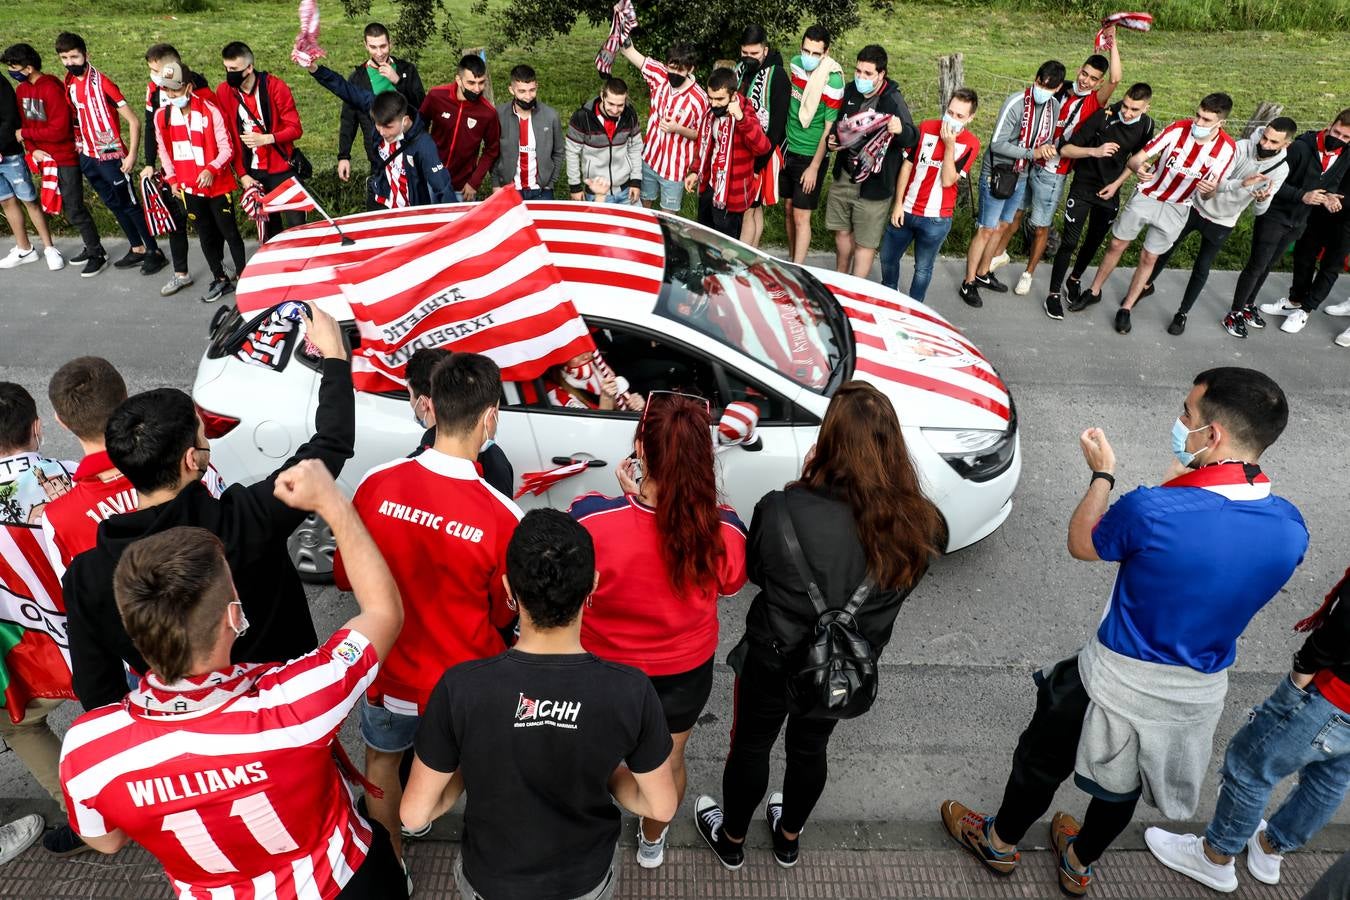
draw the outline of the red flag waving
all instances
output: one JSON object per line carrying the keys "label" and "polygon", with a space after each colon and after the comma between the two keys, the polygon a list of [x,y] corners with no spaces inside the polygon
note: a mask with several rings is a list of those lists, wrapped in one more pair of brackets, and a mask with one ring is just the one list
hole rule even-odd
{"label": "red flag waving", "polygon": [[459,218],[408,243],[391,248],[363,262],[342,268],[334,274],[358,324],[362,341],[351,362],[356,389],[377,392],[403,387],[406,362],[417,349],[435,347],[486,354],[501,367],[503,380],[521,381],[536,378],[549,368],[595,348],[584,323],[577,312],[517,190],[507,186]]}
{"label": "red flag waving", "polygon": [[317,205],[306,188],[293,176],[288,178],[262,198],[263,210],[268,213],[276,213],[290,211],[312,211],[317,209]]}
{"label": "red flag waving", "polygon": [[0,689],[9,719],[16,723],[22,719],[31,698],[74,699],[66,633],[66,617],[59,580],[49,560],[41,531],[31,526],[0,524]]}

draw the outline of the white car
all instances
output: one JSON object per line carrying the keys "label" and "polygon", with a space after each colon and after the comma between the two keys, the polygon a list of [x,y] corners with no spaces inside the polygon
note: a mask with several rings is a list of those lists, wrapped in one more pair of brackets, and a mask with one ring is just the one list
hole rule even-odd
{"label": "white car", "polygon": [[[870,281],[786,263],[683,218],[627,206],[535,201],[527,204],[542,239],[611,367],[637,390],[676,389],[709,397],[715,420],[728,402],[748,399],[760,409],[759,442],[717,454],[723,497],[747,519],[760,497],[797,477],[835,388],[848,379],[864,379],[883,390],[895,405],[911,456],[946,522],[948,551],[965,547],[987,536],[1007,518],[1021,468],[1015,405],[993,366],[958,330],[933,309]],[[230,482],[248,482],[265,477],[312,434],[319,379],[318,365],[295,334],[267,331],[268,312],[286,300],[308,301],[349,324],[353,317],[334,280],[334,269],[408,241],[463,214],[469,207],[452,205],[354,215],[338,220],[349,245],[327,223],[313,223],[278,234],[255,254],[238,283],[237,310],[223,309],[212,322],[211,343],[199,366],[193,393],[212,443],[212,460]],[[577,460],[591,460],[591,467],[538,495],[523,495],[520,505],[566,508],[575,496],[591,490],[616,493],[616,465],[631,452],[637,415],[622,411],[577,410],[550,405],[543,382],[506,384],[497,437],[519,477]],[[421,435],[404,394],[357,394],[356,452],[339,479],[350,493],[368,469],[413,451]],[[302,575],[320,581],[331,572],[332,541],[320,521],[312,521],[293,536],[291,550]],[[354,324],[346,325],[351,341],[360,341]]]}

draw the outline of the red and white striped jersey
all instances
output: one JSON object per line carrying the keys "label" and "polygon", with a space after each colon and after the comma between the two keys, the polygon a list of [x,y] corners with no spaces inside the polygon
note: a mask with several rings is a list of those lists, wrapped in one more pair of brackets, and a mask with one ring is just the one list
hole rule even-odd
{"label": "red and white striped jersey", "polygon": [[662,118],[669,116],[679,125],[699,133],[705,118],[709,115],[710,105],[704,89],[696,83],[677,91],[669,83],[666,67],[649,56],[640,70],[651,94],[650,112],[643,154],[644,162],[662,178],[669,180],[683,180],[687,174],[698,170],[698,141],[675,133],[661,131],[659,124]]}
{"label": "red and white striped jersey", "polygon": [[121,136],[121,127],[117,109],[127,103],[117,84],[90,65],[84,76],[66,75],[65,88],[76,117],[75,134],[76,149],[80,154],[97,159],[120,159],[125,156],[126,148]]}
{"label": "red and white striped jersey", "polygon": [[[1067,81],[1061,95],[1060,113],[1057,120],[1053,138],[1057,147],[1067,143],[1084,121],[1101,107],[1101,103],[1095,90],[1083,95],[1076,94],[1073,89],[1074,82]],[[1066,158],[1061,155],[1048,160],[1037,160],[1035,164],[1061,175],[1067,174],[1072,168],[1074,160]]]}
{"label": "red and white striped jersey", "polygon": [[370,825],[355,810],[353,794],[333,757],[336,732],[377,673],[377,654],[364,635],[344,628],[311,653],[285,664],[242,664],[166,686],[150,675],[124,701],[83,714],[70,728],[63,743],[60,774],[72,826],[80,835],[99,836],[120,829],[159,859],[180,900],[333,900],[364,861],[372,840]]}
{"label": "red and white striped jersey", "polygon": [[1208,143],[1201,143],[1192,136],[1193,120],[1180,120],[1169,125],[1144,148],[1145,156],[1150,159],[1158,157],[1154,178],[1139,188],[1140,194],[1151,199],[1190,206],[1194,192],[1202,179],[1222,180],[1235,159],[1236,145],[1232,137],[1220,130]]}
{"label": "red and white striped jersey", "polygon": [[520,190],[539,189],[537,159],[538,145],[534,135],[532,124],[533,116],[520,116],[517,111],[516,115],[519,127],[519,156],[514,185]]}
{"label": "red and white striped jersey", "polygon": [[[953,215],[957,192],[957,184],[946,187],[941,186],[941,171],[947,147],[940,137],[942,119],[931,119],[920,122],[916,146],[905,149],[905,156],[912,163],[913,168],[903,201],[903,210],[907,214],[933,218],[948,218]],[[980,140],[968,129],[964,129],[956,135],[957,152],[956,167],[961,177],[966,177],[980,151]]]}

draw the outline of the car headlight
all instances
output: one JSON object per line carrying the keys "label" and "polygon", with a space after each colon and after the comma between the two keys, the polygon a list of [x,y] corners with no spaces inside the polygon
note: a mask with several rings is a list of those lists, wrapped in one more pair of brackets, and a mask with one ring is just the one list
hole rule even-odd
{"label": "car headlight", "polygon": [[1012,463],[1016,444],[1017,419],[1014,413],[1006,430],[927,428],[920,429],[928,443],[959,475],[969,480],[980,482],[991,480],[1006,471]]}

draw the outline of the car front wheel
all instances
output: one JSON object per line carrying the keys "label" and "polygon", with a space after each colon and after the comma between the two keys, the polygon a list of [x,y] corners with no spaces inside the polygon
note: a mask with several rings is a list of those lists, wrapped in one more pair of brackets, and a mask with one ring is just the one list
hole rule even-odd
{"label": "car front wheel", "polygon": [[288,538],[288,552],[302,581],[315,584],[329,584],[333,582],[334,559],[336,548],[335,538],[330,528],[324,520],[312,512]]}

